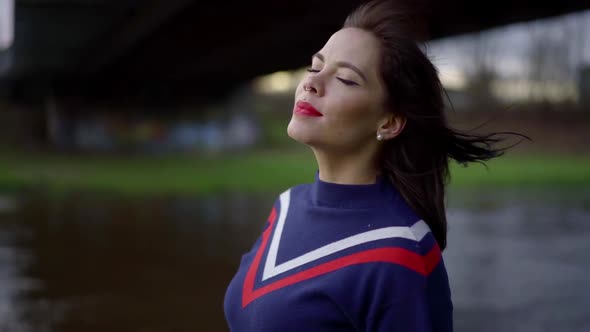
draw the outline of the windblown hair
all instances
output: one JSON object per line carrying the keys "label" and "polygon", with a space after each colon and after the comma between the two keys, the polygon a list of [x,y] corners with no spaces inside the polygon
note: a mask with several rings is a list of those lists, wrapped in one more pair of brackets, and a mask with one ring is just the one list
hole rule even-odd
{"label": "windblown hair", "polygon": [[503,154],[511,146],[496,149],[495,144],[503,140],[498,134],[512,134],[527,138],[523,135],[505,132],[480,135],[457,131],[449,127],[445,114],[444,90],[438,76],[437,70],[420,47],[416,34],[416,21],[410,14],[409,8],[398,2],[381,0],[365,3],[356,9],[346,18],[343,28],[353,27],[365,30],[376,36],[380,44],[380,75],[386,91],[386,110],[407,118],[405,126],[399,135],[392,139],[385,141],[380,156],[382,170],[414,211],[428,224],[442,251],[446,247],[447,225],[445,210],[445,188],[450,179],[449,168],[449,160],[453,159],[463,165],[472,162],[483,162]]}

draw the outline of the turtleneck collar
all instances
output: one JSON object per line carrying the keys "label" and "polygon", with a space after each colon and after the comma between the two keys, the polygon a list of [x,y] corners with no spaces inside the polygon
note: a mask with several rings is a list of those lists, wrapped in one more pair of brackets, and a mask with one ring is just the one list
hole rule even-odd
{"label": "turtleneck collar", "polygon": [[315,180],[311,187],[311,200],[314,205],[341,208],[364,208],[375,207],[387,200],[387,198],[391,198],[392,186],[386,177],[382,175],[377,175],[375,183],[369,184],[341,184],[322,181],[319,177],[319,170],[316,169]]}

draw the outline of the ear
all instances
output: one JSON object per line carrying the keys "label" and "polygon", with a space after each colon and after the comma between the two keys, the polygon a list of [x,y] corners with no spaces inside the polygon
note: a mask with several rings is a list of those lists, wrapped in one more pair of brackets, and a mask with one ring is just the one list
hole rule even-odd
{"label": "ear", "polygon": [[383,135],[383,139],[386,140],[391,139],[399,135],[403,130],[405,126],[406,122],[406,117],[402,115],[398,114],[388,113],[385,117],[380,120],[379,125],[377,129],[377,133]]}

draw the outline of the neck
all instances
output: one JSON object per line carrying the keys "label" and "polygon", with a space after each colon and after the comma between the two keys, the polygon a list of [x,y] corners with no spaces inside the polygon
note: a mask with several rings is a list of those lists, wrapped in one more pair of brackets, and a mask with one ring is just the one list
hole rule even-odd
{"label": "neck", "polygon": [[343,153],[339,152],[335,153],[328,152],[317,148],[312,148],[315,155],[318,166],[319,174],[319,179],[325,182],[341,184],[370,184],[375,183],[376,178],[380,173],[374,156],[377,155],[370,149],[365,149],[357,153]]}

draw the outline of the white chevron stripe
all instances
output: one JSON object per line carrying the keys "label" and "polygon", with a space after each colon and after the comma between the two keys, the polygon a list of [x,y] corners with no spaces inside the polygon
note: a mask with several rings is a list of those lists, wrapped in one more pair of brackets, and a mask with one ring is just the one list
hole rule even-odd
{"label": "white chevron stripe", "polygon": [[279,245],[282,232],[284,227],[285,221],[289,207],[290,203],[290,189],[280,195],[280,211],[279,216],[272,240],[270,246],[267,257],[263,273],[263,280],[270,278],[269,275],[277,275],[272,273],[275,267],[278,250]]}
{"label": "white chevron stripe", "polygon": [[275,276],[313,261],[327,256],[348,248],[365,243],[378,240],[390,238],[404,238],[418,242],[422,240],[426,234],[430,232],[428,225],[422,220],[420,220],[410,227],[400,226],[387,227],[373,230],[357,234],[331,243],[326,245],[276,266],[276,260],[279,246],[290,202],[290,190],[289,190],[280,195],[280,213],[270,246],[265,265],[262,279],[263,281]]}

